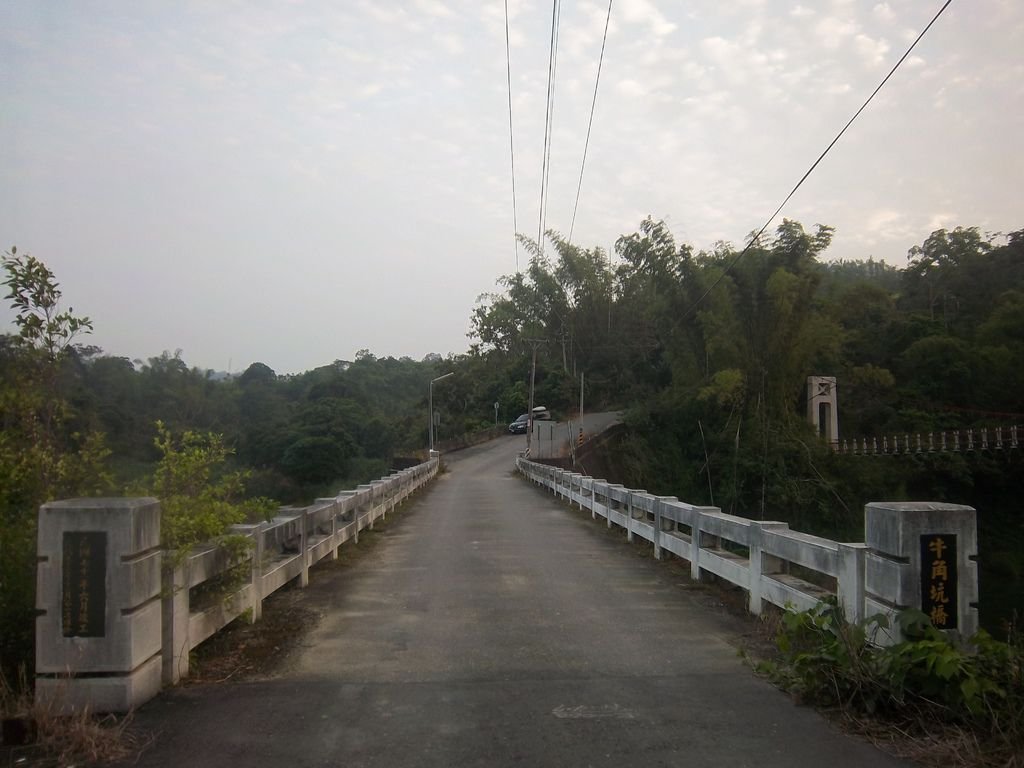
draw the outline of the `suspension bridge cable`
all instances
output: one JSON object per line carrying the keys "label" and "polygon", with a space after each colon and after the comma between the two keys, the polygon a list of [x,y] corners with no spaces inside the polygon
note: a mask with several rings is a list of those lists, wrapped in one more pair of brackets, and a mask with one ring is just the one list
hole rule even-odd
{"label": "suspension bridge cable", "polygon": [[687,318],[707,297],[712,291],[735,267],[740,260],[758,240],[779,213],[834,146],[892,76],[950,4],[953,0],[946,0],[942,6],[875,89],[803,175],[778,207],[742,250],[735,256],[722,273],[700,297],[685,311],[679,317],[677,323]]}
{"label": "suspension bridge cable", "polygon": [[542,255],[543,251],[543,237],[546,220],[546,199],[550,160],[550,149],[551,127],[553,119],[553,92],[557,45],[557,37],[559,14],[559,0],[553,0],[551,34],[546,102],[545,129],[542,157],[541,189],[538,222],[538,233],[537,244]]}
{"label": "suspension bridge cable", "polygon": [[511,81],[510,46],[508,0],[504,1],[505,14],[505,25],[507,72],[508,101],[509,111],[509,128],[510,146],[513,219],[516,271],[519,272],[518,234],[515,177],[514,146],[512,100]]}
{"label": "suspension bridge cable", "polygon": [[598,65],[592,104],[584,148],[578,185],[569,232],[568,241],[572,242],[574,227],[581,191],[592,125],[595,112],[598,89],[600,79],[613,0],[609,0],[607,13]]}

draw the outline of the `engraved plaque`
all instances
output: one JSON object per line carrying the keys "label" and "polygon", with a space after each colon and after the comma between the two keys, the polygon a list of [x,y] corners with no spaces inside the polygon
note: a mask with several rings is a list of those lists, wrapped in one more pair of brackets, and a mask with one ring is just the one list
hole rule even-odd
{"label": "engraved plaque", "polygon": [[105,637],[106,588],[106,555],[107,533],[99,531],[75,532],[63,533],[62,572],[62,624],[64,637]]}
{"label": "engraved plaque", "polygon": [[921,602],[922,610],[930,619],[933,625],[939,629],[956,629],[958,612],[957,601],[957,537],[953,534],[925,534],[920,537],[922,570],[921,577]]}

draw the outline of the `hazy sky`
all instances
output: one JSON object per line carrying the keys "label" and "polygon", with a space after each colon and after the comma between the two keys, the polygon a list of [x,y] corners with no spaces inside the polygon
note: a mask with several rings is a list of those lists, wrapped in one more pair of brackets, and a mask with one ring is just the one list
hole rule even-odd
{"label": "hazy sky", "polygon": [[[188,364],[236,371],[259,359],[279,372],[302,371],[368,348],[377,356],[464,352],[474,301],[515,267],[502,0],[326,0],[322,2],[75,2],[8,0],[0,5],[0,244],[36,254],[56,272],[68,304],[92,318],[97,332],[88,340],[111,353],[140,359],[181,348]],[[574,242],[607,248],[649,214],[666,220],[678,239],[702,249],[723,238],[739,245],[769,214],[941,5],[940,0],[806,0],[801,4],[771,0],[615,0]],[[935,228],[963,225],[1004,232],[1024,227],[1021,186],[1024,170],[1024,1],[955,0],[919,47],[782,213],[790,219],[836,226],[832,258],[882,258],[896,265]],[[562,0],[547,226],[568,233],[607,3]],[[536,238],[552,3],[511,0],[512,84],[519,230]]]}

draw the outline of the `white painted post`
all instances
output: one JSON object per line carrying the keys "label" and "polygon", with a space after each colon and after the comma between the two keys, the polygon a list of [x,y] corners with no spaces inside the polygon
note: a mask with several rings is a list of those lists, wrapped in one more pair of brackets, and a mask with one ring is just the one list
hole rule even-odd
{"label": "white painted post", "polygon": [[340,545],[338,531],[338,511],[336,507],[332,512],[331,521],[331,559],[335,561],[339,559],[339,555]]}
{"label": "white painted post", "polygon": [[865,574],[867,545],[860,543],[838,543],[837,599],[848,622],[856,624],[865,619]]}
{"label": "white painted post", "polygon": [[262,530],[265,523],[259,524],[238,524],[231,526],[231,533],[248,536],[253,542],[251,550],[250,587],[249,591],[250,599],[250,609],[249,620],[250,624],[254,623],[262,617],[262,593],[261,574],[262,552]]}
{"label": "white painted post", "polygon": [[265,553],[264,530],[268,526],[268,522],[261,522],[254,529],[253,538],[251,582],[252,598],[252,622],[259,621],[262,617],[262,604],[264,597],[263,570],[263,562]]}
{"label": "white painted post", "polygon": [[662,506],[663,502],[661,498],[655,498],[652,503],[654,517],[653,536],[652,535],[653,552],[655,559],[661,560],[662,555],[661,541],[662,531]]}
{"label": "white painted post", "polygon": [[702,517],[704,513],[702,509],[695,508],[692,517],[690,551],[690,561],[691,579],[694,581],[699,581],[701,576],[700,569],[700,557],[702,533]]}
{"label": "white painted post", "polygon": [[299,583],[300,588],[304,588],[308,586],[309,582],[309,575],[310,555],[309,546],[308,527],[310,520],[306,509],[299,510],[300,536],[301,567]]}
{"label": "white painted post", "polygon": [[749,546],[749,598],[748,607],[751,614],[760,615],[762,610],[762,577],[765,572],[766,562],[773,558],[763,551],[763,543],[762,530],[784,530],[788,528],[788,524],[780,521],[752,521],[749,530],[750,539]]}
{"label": "white painted post", "polygon": [[190,636],[189,561],[187,560],[173,568],[168,564],[163,571],[162,630],[162,680],[165,685],[174,685],[189,674],[189,662],[191,647]]}
{"label": "white painted post", "polygon": [[691,528],[691,555],[690,559],[691,571],[691,578],[695,581],[699,581],[702,575],[700,567],[700,552],[705,543],[703,527],[703,514],[720,514],[721,508],[710,506],[703,507],[694,507],[693,518],[693,524]]}

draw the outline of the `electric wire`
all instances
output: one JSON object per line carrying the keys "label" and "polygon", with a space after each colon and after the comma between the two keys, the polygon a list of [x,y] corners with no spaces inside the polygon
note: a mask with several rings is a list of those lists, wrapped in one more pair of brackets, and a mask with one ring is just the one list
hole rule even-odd
{"label": "electric wire", "polygon": [[553,132],[555,101],[557,78],[557,67],[560,32],[560,20],[561,0],[558,0],[558,9],[555,21],[555,33],[554,54],[552,64],[552,77],[550,97],[551,109],[550,108],[551,122],[548,134],[547,159],[547,168],[545,184],[545,193],[543,205],[543,234],[547,234],[547,213],[550,195],[551,152],[553,141]]}
{"label": "electric wire", "polygon": [[546,205],[547,189],[550,166],[550,147],[554,100],[553,95],[557,49],[559,11],[560,5],[558,0],[553,0],[551,34],[546,102],[545,129],[542,157],[541,190],[538,217],[538,232],[537,245],[543,255],[543,238],[546,222]]}
{"label": "electric wire", "polygon": [[596,101],[602,68],[613,0],[609,0],[604,31],[598,65],[594,91],[584,148],[578,185],[569,232],[568,241],[572,242],[575,220],[581,193],[582,183],[596,105]]}
{"label": "electric wire", "polygon": [[685,320],[735,267],[740,260],[758,240],[805,181],[892,76],[950,4],[953,0],[946,0],[942,6],[875,89],[803,175],[774,212],[740,252],[734,257],[727,267],[703,294],[680,315],[677,322]]}
{"label": "electric wire", "polygon": [[508,0],[504,1],[505,16],[506,55],[509,116],[510,157],[511,161],[511,176],[513,219],[513,229],[515,253],[516,272],[519,273],[518,233],[515,176],[514,143],[512,101],[511,80],[510,45]]}

